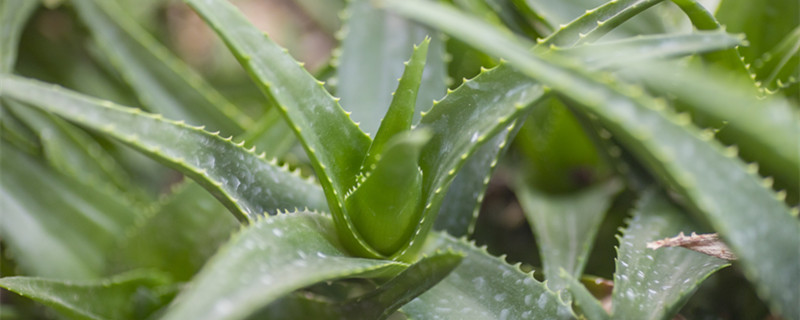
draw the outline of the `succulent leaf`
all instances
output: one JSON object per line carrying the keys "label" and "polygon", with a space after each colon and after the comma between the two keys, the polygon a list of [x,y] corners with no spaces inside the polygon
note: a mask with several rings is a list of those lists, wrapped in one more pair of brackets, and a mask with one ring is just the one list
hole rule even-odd
{"label": "succulent leaf", "polygon": [[426,62],[426,57],[431,39],[426,37],[418,46],[415,45],[411,57],[407,63],[404,71],[385,116],[382,120],[368,152],[363,167],[362,172],[369,172],[380,156],[385,148],[387,143],[394,137],[400,133],[410,130],[412,123],[418,92]]}
{"label": "succulent leaf", "polygon": [[423,174],[418,165],[420,151],[430,138],[430,133],[424,130],[416,130],[397,135],[389,142],[371,171],[367,172],[361,183],[345,196],[345,207],[355,230],[375,250],[386,256],[392,256],[401,247],[412,240],[412,236],[416,236],[415,230],[421,219]]}
{"label": "succulent leaf", "polygon": [[155,115],[150,115],[135,109],[121,107],[110,102],[95,99],[60,88],[55,88],[36,81],[9,75],[0,75],[0,93],[5,97],[21,101],[54,113],[69,120],[94,129],[118,139],[150,156],[155,158],[193,178],[213,194],[241,221],[247,221],[265,213],[274,213],[280,209],[307,207],[316,210],[326,210],[327,206],[316,184],[273,164],[255,154],[253,149],[247,150],[227,139],[181,123],[169,121]]}
{"label": "succulent leaf", "polygon": [[627,228],[620,238],[612,299],[612,318],[651,319],[672,319],[703,280],[716,271],[727,266],[727,261],[681,248],[662,248],[655,251],[647,247],[647,242],[666,237],[681,231],[692,231],[696,228],[685,215],[662,195],[649,189],[642,197]]}
{"label": "succulent leaf", "polygon": [[392,276],[406,269],[407,265],[392,261],[358,258],[348,255],[337,239],[336,230],[330,216],[309,212],[295,212],[260,218],[242,230],[220,249],[193,279],[189,288],[183,290],[164,314],[163,319],[243,319],[291,292],[324,281],[356,277],[367,278]]}
{"label": "succulent leaf", "polygon": [[152,112],[161,114],[170,119],[183,120],[195,125],[204,125],[214,132],[218,130],[227,135],[239,134],[251,121],[195,72],[176,57],[138,24],[115,1],[89,0],[76,0],[71,2],[82,20],[87,26],[99,48],[106,54],[110,62],[134,90],[143,106]]}
{"label": "succulent leaf", "polygon": [[760,178],[751,173],[734,152],[724,152],[721,145],[702,136],[698,129],[676,115],[663,110],[663,103],[644,94],[642,90],[628,87],[621,87],[606,80],[596,79],[558,59],[551,58],[546,61],[527,52],[529,45],[510,38],[481,23],[441,5],[412,1],[385,1],[387,5],[394,11],[437,27],[487,52],[503,56],[521,71],[569,97],[583,107],[581,111],[597,115],[609,131],[616,135],[647,167],[661,181],[677,189],[706,218],[740,258],[746,274],[763,298],[771,302],[772,309],[789,317],[800,316],[795,305],[800,296],[800,266],[789,253],[800,252],[800,223],[793,217],[779,195],[763,186]]}
{"label": "succulent leaf", "polygon": [[39,2],[35,1],[21,0],[7,0],[0,3],[0,73],[12,73],[18,53],[18,43],[25,24],[38,6]]}
{"label": "succulent leaf", "polygon": [[29,298],[51,307],[63,315],[73,319],[141,319],[149,317],[159,308],[168,303],[171,296],[167,287],[169,283],[168,277],[160,273],[149,271],[133,271],[103,279],[83,280],[61,280],[32,277],[6,277],[0,279],[0,286],[8,290]]}

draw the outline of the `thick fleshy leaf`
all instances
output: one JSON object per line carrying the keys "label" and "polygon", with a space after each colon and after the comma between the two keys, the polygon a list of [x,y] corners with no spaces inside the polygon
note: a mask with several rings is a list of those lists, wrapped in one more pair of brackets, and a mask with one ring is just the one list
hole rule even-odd
{"label": "thick fleshy leaf", "polygon": [[346,218],[343,200],[344,194],[355,185],[361,165],[371,143],[371,139],[355,125],[339,104],[324,88],[324,84],[315,79],[283,49],[273,42],[258,29],[247,21],[241,13],[229,3],[217,0],[186,0],[227,44],[232,52],[257,83],[265,95],[275,103],[303,145],[323,188],[341,238],[350,250],[362,256],[375,257],[381,256],[356,236]]}
{"label": "thick fleshy leaf", "polygon": [[18,43],[24,27],[30,16],[39,5],[39,1],[21,0],[4,0],[0,5],[0,73],[9,73],[13,70],[16,60],[18,52]]}
{"label": "thick fleshy leaf", "polygon": [[748,86],[726,80],[724,74],[695,70],[681,65],[647,63],[623,70],[623,73],[643,82],[650,88],[662,94],[676,97],[691,114],[696,115],[709,123],[726,123],[725,128],[717,135],[720,141],[738,146],[743,157],[748,160],[757,162],[763,169],[762,173],[776,178],[785,184],[794,194],[800,190],[800,126],[800,113],[786,100],[777,95],[765,99],[754,96]]}
{"label": "thick fleshy leaf", "polygon": [[775,0],[760,2],[752,2],[744,0],[722,0],[716,14],[721,24],[725,25],[728,32],[741,32],[747,35],[749,46],[740,48],[746,62],[751,62],[772,48],[780,42],[797,27],[800,20],[800,3],[793,0]]}
{"label": "thick fleshy leaf", "polygon": [[419,46],[414,46],[413,52],[399,81],[397,89],[393,94],[392,100],[384,118],[380,121],[380,125],[375,136],[362,166],[363,174],[371,171],[373,166],[381,156],[386,145],[393,137],[400,133],[411,129],[412,122],[421,79],[423,74],[430,38],[425,38]]}
{"label": "thick fleshy leaf", "polygon": [[327,206],[317,185],[310,181],[279,167],[256,154],[253,149],[247,150],[232,142],[219,136],[179,122],[174,122],[130,108],[121,107],[110,102],[94,99],[72,92],[15,76],[0,76],[0,92],[3,96],[24,102],[49,111],[76,123],[92,128],[122,141],[148,155],[182,172],[199,183],[213,194],[240,220],[249,220],[265,213],[274,213],[281,209],[308,207],[317,210],[325,210]]}
{"label": "thick fleshy leaf", "polygon": [[551,289],[557,291],[567,286],[559,275],[560,270],[565,270],[574,278],[580,277],[600,226],[615,194],[621,190],[622,184],[616,180],[612,180],[599,185],[573,193],[559,195],[542,193],[523,183],[519,184],[515,191],[536,237],[542,259],[545,276]]}
{"label": "thick fleshy leaf", "polygon": [[672,186],[700,211],[741,259],[744,271],[762,297],[771,302],[771,307],[778,313],[785,312],[788,317],[800,316],[795,305],[800,296],[800,266],[791,255],[800,251],[800,225],[777,195],[763,185],[761,179],[736,157],[735,151],[727,151],[710,137],[703,135],[684,118],[665,110],[664,102],[647,96],[642,90],[617,88],[615,84],[596,79],[556,58],[542,59],[530,54],[527,49],[530,45],[517,42],[483,24],[444,6],[417,1],[393,1],[385,1],[395,11],[437,27],[487,52],[502,56],[524,73],[574,100],[582,112],[595,114],[614,135],[661,181]]}
{"label": "thick fleshy leaf", "polygon": [[2,156],[0,162],[2,169],[0,188],[0,201],[3,217],[0,229],[4,243],[8,244],[8,252],[20,266],[23,274],[62,279],[86,279],[102,276],[105,272],[107,254],[121,239],[140,213],[118,196],[58,173],[36,159],[26,155],[6,143],[2,143]]}
{"label": "thick fleshy leaf", "polygon": [[226,135],[239,134],[250,120],[213,88],[141,27],[115,1],[89,0],[73,0],[72,3],[81,19],[87,26],[99,48],[105,53],[111,63],[136,93],[143,106],[155,113],[163,114],[167,118],[186,121],[195,125],[204,125],[213,131],[220,130]]}
{"label": "thick fleshy leaf", "polygon": [[772,93],[785,88],[793,84],[800,82],[800,25],[779,43],[768,51],[761,55],[761,57],[753,62],[756,79],[763,88]]}
{"label": "thick fleshy leaf", "polygon": [[644,194],[628,226],[620,239],[612,298],[612,317],[634,319],[672,319],[706,277],[727,265],[727,261],[681,248],[663,248],[654,250],[646,248],[647,242],[670,236],[682,232],[697,231],[695,227],[681,210],[670,204],[666,197],[651,190]]}
{"label": "thick fleshy leaf", "polygon": [[21,105],[14,101],[5,101],[5,106],[30,128],[36,131],[41,145],[43,154],[50,166],[65,174],[90,184],[103,185],[110,185],[128,194],[141,194],[130,182],[130,176],[102,147],[102,146],[87,133],[61,119],[42,111]]}
{"label": "thick fleshy leaf", "polygon": [[700,31],[684,34],[676,34],[641,36],[632,38],[581,45],[567,49],[555,48],[549,52],[575,57],[591,68],[625,67],[638,61],[648,61],[667,58],[687,56],[697,53],[709,52],[733,48],[743,43],[744,39],[742,35],[734,35],[718,30],[713,31]]}
{"label": "thick fleshy leaf", "polygon": [[463,254],[454,252],[437,252],[429,257],[424,257],[410,266],[405,270],[372,292],[351,300],[343,302],[339,308],[345,313],[350,314],[347,319],[385,319],[391,315],[399,308],[437,284],[450,274],[453,269],[457,267],[463,258]]}
{"label": "thick fleshy leaf", "polygon": [[[593,41],[601,37],[632,17],[661,2],[663,0],[628,0],[610,1],[595,8],[594,7],[603,1],[562,1],[556,2],[550,1],[526,0],[532,2],[531,7],[537,8],[554,5],[563,8],[543,9],[542,15],[551,21],[562,26],[540,43],[545,47],[552,45],[567,47],[580,43]],[[588,10],[585,8],[593,8]]]}
{"label": "thick fleshy leaf", "polygon": [[520,119],[510,125],[513,129],[509,131],[503,131],[492,138],[476,150],[473,156],[469,158],[457,173],[444,198],[433,228],[437,230],[444,230],[453,236],[460,237],[470,235],[475,227],[474,223],[478,216],[483,198],[491,176],[497,166],[497,159],[504,153],[519,130],[518,123],[525,122]]}
{"label": "thick fleshy leaf", "polygon": [[582,315],[588,319],[595,320],[605,320],[610,319],[608,312],[604,309],[602,305],[582,283],[570,275],[567,271],[560,269],[559,276],[561,280],[559,281],[565,284],[566,288],[570,293],[572,297],[573,310],[578,314]]}
{"label": "thick fleshy leaf", "polygon": [[405,264],[390,261],[359,258],[348,256],[338,242],[336,231],[330,216],[309,212],[296,212],[261,218],[245,228],[231,239],[209,262],[176,299],[164,315],[163,319],[243,319],[291,292],[324,281],[356,277],[390,277],[406,268]]}
{"label": "thick fleshy leaf", "polygon": [[422,211],[422,187],[423,175],[418,165],[420,151],[431,136],[426,130],[414,130],[398,135],[388,143],[380,159],[354,190],[345,196],[345,207],[355,231],[375,250],[386,256],[392,256],[400,248],[412,240]]}
{"label": "thick fleshy leaf", "polygon": [[193,276],[236,229],[237,221],[227,211],[225,207],[198,184],[188,181],[174,189],[170,195],[160,202],[152,214],[139,222],[128,234],[118,249],[113,252],[114,269],[118,271],[127,270],[134,266],[138,268],[154,268],[169,273],[175,281],[187,281]]}
{"label": "thick fleshy leaf", "polygon": [[417,111],[426,111],[431,107],[433,99],[440,99],[445,93],[445,66],[443,44],[436,34],[432,34],[426,28],[390,13],[375,8],[373,2],[368,0],[355,0],[349,2],[346,12],[346,23],[341,32],[342,39],[341,52],[338,58],[336,81],[336,92],[347,110],[352,112],[351,117],[358,122],[363,130],[372,135],[376,133],[383,117],[389,107],[396,86],[396,81],[403,73],[403,64],[412,53],[412,47],[427,37],[432,38],[425,68],[419,89],[418,99],[412,103]]}
{"label": "thick fleshy leaf", "polygon": [[537,281],[529,274],[521,272],[518,265],[509,265],[501,258],[491,256],[486,251],[462,240],[455,239],[443,233],[434,233],[425,246],[424,252],[433,252],[447,248],[466,253],[461,263],[448,277],[424,294],[402,307],[402,311],[412,318],[425,319],[570,319],[574,318],[568,306],[561,302],[556,294],[546,288],[544,284]]}
{"label": "thick fleshy leaf", "polygon": [[169,302],[168,279],[162,274],[151,271],[134,271],[106,278],[91,280],[58,280],[45,278],[27,277],[10,277],[0,278],[0,286],[8,290],[29,298],[55,309],[62,315],[72,319],[144,319],[151,315],[159,308]]}

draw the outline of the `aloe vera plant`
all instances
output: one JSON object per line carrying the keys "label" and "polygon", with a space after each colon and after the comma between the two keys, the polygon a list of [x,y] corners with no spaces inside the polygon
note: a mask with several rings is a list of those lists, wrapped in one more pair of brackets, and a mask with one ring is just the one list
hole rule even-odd
{"label": "aloe vera plant", "polygon": [[[253,83],[233,93],[218,79],[207,80],[158,40],[147,13],[129,14],[134,1],[70,0],[53,9],[38,8],[37,1],[7,0],[0,3],[0,128],[2,132],[2,279],[5,317],[63,317],[79,319],[388,319],[671,319],[680,313],[700,317],[741,311],[750,317],[800,318],[800,226],[797,207],[800,193],[800,107],[798,103],[797,10],[780,10],[773,29],[763,30],[735,8],[739,1],[723,0],[716,14],[694,0],[534,1],[481,1],[363,0],[298,3],[322,29],[340,28],[329,66],[314,74],[225,0],[185,0],[224,44]],[[515,207],[487,192],[492,175],[514,193],[534,241],[499,243],[487,218],[502,212],[494,203]],[[681,234],[714,233],[712,246],[733,252],[717,257],[679,247],[653,249],[652,242]],[[728,293],[730,301],[749,294],[748,307],[703,303],[726,281],[745,289]],[[47,24],[67,19],[84,27],[48,35]],[[765,12],[781,6],[798,9],[796,1],[775,1],[758,5]],[[71,48],[55,61],[48,46]],[[519,249],[539,256],[513,254]],[[249,99],[256,105],[236,105]]]}

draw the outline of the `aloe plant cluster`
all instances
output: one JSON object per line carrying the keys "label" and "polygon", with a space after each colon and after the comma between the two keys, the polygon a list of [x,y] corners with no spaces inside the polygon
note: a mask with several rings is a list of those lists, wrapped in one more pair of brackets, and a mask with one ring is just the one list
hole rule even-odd
{"label": "aloe plant cluster", "polygon": [[[228,79],[205,78],[161,41],[167,38],[158,20],[159,2],[73,0],[63,1],[6,0],[0,3],[0,94],[2,141],[2,278],[4,318],[151,319],[671,319],[704,302],[692,294],[736,283],[759,298],[729,309],[748,313],[739,316],[800,318],[800,226],[797,206],[800,199],[800,32],[797,1],[724,0],[714,4],[692,0],[530,1],[487,0],[445,1],[399,0],[297,1],[312,21],[339,41],[327,65],[311,72],[225,0],[185,0],[222,41],[243,70],[233,68]],[[487,192],[492,176],[515,194],[535,241],[519,244],[494,240],[487,218],[500,213]],[[733,253],[716,257],[678,247],[652,249],[647,244],[682,233],[704,233]],[[538,258],[503,254],[510,247],[537,254]],[[725,267],[733,270],[726,277],[700,284]],[[600,249],[610,239],[615,247],[612,254]],[[614,267],[606,273],[589,262]],[[697,314],[720,316],[710,308]],[[474,241],[491,243],[490,252]]]}

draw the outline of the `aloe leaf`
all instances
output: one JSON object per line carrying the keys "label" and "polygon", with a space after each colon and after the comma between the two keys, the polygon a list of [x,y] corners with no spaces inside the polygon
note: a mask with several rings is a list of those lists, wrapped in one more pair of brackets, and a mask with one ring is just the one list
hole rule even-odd
{"label": "aloe leaf", "polygon": [[332,34],[340,28],[340,20],[337,14],[342,11],[345,6],[345,0],[336,0],[320,2],[315,0],[299,0],[295,2],[303,9],[303,11],[307,14],[326,32]]}
{"label": "aloe leaf", "polygon": [[570,292],[573,299],[573,310],[587,319],[598,320],[605,320],[610,319],[610,316],[601,304],[583,284],[563,269],[560,269],[559,274],[560,282],[564,284],[569,292]]}
{"label": "aloe leaf", "polygon": [[355,125],[339,104],[324,88],[324,84],[315,79],[283,49],[269,39],[249,22],[230,3],[219,1],[186,0],[227,44],[233,53],[258,84],[266,96],[276,104],[304,147],[319,179],[342,239],[350,250],[361,256],[382,257],[352,231],[344,209],[344,194],[355,185],[361,166],[372,140]]}
{"label": "aloe leaf", "polygon": [[645,247],[647,242],[671,236],[680,232],[696,231],[695,227],[679,209],[673,206],[664,196],[651,191],[643,195],[632,219],[620,238],[612,298],[612,318],[647,319],[672,319],[704,279],[716,271],[728,265],[728,261],[680,248],[663,248],[654,251]]}
{"label": "aloe leaf", "polygon": [[800,316],[795,305],[800,296],[796,288],[800,287],[800,265],[791,257],[793,253],[800,252],[800,225],[776,194],[763,186],[760,178],[755,175],[735,156],[735,152],[725,151],[720,144],[703,135],[683,118],[664,110],[663,102],[644,95],[641,90],[616,88],[612,83],[604,83],[569,67],[559,59],[551,58],[546,62],[526,52],[529,45],[521,44],[481,23],[443,6],[416,1],[386,1],[392,10],[437,27],[487,52],[503,56],[524,73],[576,101],[583,112],[596,114],[610,132],[617,136],[661,181],[675,187],[703,215],[722,236],[741,259],[745,273],[755,286],[761,297],[769,301],[777,313],[786,312],[788,317]]}
{"label": "aloe leaf", "polygon": [[196,125],[201,124],[208,126],[212,130],[220,130],[227,134],[238,134],[248,123],[249,119],[191,69],[171,53],[140,26],[114,2],[91,0],[76,0],[72,2],[82,21],[87,24],[98,46],[106,55],[115,68],[135,91],[142,104],[155,113],[163,114],[166,118],[185,120]]}
{"label": "aloe leaf", "polygon": [[419,98],[412,102],[413,110],[425,111],[430,108],[433,100],[440,98],[445,92],[445,67],[443,45],[437,36],[421,26],[397,16],[375,8],[373,2],[366,0],[355,0],[350,2],[346,11],[346,23],[341,32],[342,40],[341,53],[338,59],[336,79],[336,94],[341,97],[344,105],[352,113],[351,117],[360,123],[362,130],[373,135],[378,131],[378,127],[392,100],[396,85],[396,81],[403,73],[403,63],[412,53],[412,46],[428,37],[432,37],[427,63],[419,88]]}
{"label": "aloe leaf", "polygon": [[133,271],[107,278],[88,280],[61,280],[31,277],[10,277],[0,278],[0,286],[8,290],[29,298],[55,309],[62,315],[72,319],[143,319],[151,315],[160,307],[167,304],[169,296],[164,296],[164,286],[169,283],[168,278],[161,274],[151,271]]}
{"label": "aloe leaf", "polygon": [[333,222],[329,216],[308,212],[296,212],[259,219],[233,237],[204,267],[167,310],[163,319],[243,319],[274,301],[291,292],[319,282],[342,278],[390,276],[404,270],[407,266],[397,262],[349,257],[339,244]]}
{"label": "aloe leaf", "polygon": [[345,207],[356,231],[373,249],[386,256],[392,256],[400,247],[409,242],[420,219],[421,209],[423,173],[417,164],[421,150],[430,137],[430,133],[424,130],[414,130],[397,136],[390,141],[374,169],[369,172],[355,189],[345,196]]}
{"label": "aloe leaf", "polygon": [[414,45],[414,50],[399,81],[397,89],[393,94],[393,98],[384,118],[383,118],[368,152],[362,169],[367,172],[371,170],[377,159],[382,153],[388,141],[398,134],[402,132],[410,130],[412,123],[414,112],[414,107],[420,87],[420,82],[423,74],[430,38],[425,38],[419,46]]}
{"label": "aloe leaf", "polygon": [[575,278],[580,277],[593,244],[595,236],[613,198],[622,188],[622,184],[616,180],[611,181],[588,188],[575,193],[560,195],[550,195],[535,190],[523,183],[519,183],[515,191],[526,216],[530,223],[540,249],[545,276],[551,289],[557,291],[567,286],[559,275],[559,270],[563,269]]}
{"label": "aloe leaf", "polygon": [[424,257],[410,266],[405,270],[370,293],[345,302],[339,308],[348,314],[348,319],[385,319],[394,313],[399,308],[437,284],[450,274],[459,264],[463,258],[463,254],[455,252],[437,252],[428,257]]}
{"label": "aloe leaf", "polygon": [[151,214],[144,219],[140,219],[112,255],[114,263],[113,268],[118,271],[126,270],[134,266],[138,268],[153,268],[166,272],[176,281],[188,281],[230,236],[236,230],[237,222],[227,211],[225,207],[198,184],[188,181],[175,188],[171,194],[159,202]]}
{"label": "aloe leaf", "polygon": [[778,96],[774,96],[767,99],[757,97],[751,94],[747,87],[724,79],[725,74],[717,74],[710,71],[700,71],[677,65],[648,63],[625,69],[623,73],[643,82],[650,88],[665,95],[672,95],[684,103],[684,107],[693,114],[701,116],[710,122],[725,122],[726,126],[717,136],[723,142],[735,144],[739,147],[744,158],[756,162],[763,167],[765,174],[774,175],[795,193],[800,189],[800,121],[800,113],[786,100]]}
{"label": "aloe leaf", "polygon": [[477,149],[472,156],[467,159],[453,180],[443,200],[433,227],[436,230],[444,230],[453,236],[460,237],[470,235],[475,227],[474,223],[478,216],[483,198],[491,176],[497,165],[497,159],[505,152],[520,128],[519,123],[524,122],[520,119],[510,125],[512,130],[499,133]]}
{"label": "aloe leaf", "polygon": [[723,31],[717,30],[713,31],[698,31],[686,34],[670,34],[639,36],[631,38],[596,43],[588,45],[584,44],[569,48],[552,48],[548,53],[572,56],[580,60],[586,65],[598,69],[623,67],[641,61],[649,61],[666,58],[686,56],[698,53],[702,53],[734,48],[744,42],[743,36],[729,34]]}
{"label": "aloe leaf", "polygon": [[793,0],[777,0],[753,3],[749,1],[735,0],[723,0],[720,4],[716,14],[717,19],[730,32],[740,32],[746,34],[749,42],[748,46],[739,49],[746,61],[751,62],[778,44],[797,27],[800,20],[800,3]]}
{"label": "aloe leaf", "polygon": [[107,101],[98,100],[38,82],[14,76],[0,76],[0,92],[3,96],[24,102],[51,112],[81,125],[89,127],[120,140],[153,158],[179,170],[199,183],[213,194],[241,221],[250,220],[264,213],[274,213],[279,209],[307,207],[316,210],[325,210],[327,206],[316,184],[271,163],[255,154],[254,150],[246,150],[231,141],[197,128],[144,113],[138,110],[119,106]]}
{"label": "aloe leaf", "polygon": [[[581,15],[570,22],[565,24],[566,19],[572,19],[572,16],[566,16],[562,13],[557,21],[562,21],[557,23],[562,24],[558,30],[546,38],[539,42],[541,47],[547,47],[551,45],[562,47],[569,47],[578,43],[594,41],[606,34],[624,22],[637,15],[647,9],[661,2],[663,0],[620,0],[616,1],[610,1],[595,8],[587,10]],[[554,2],[536,1],[532,7],[549,4],[556,4],[559,2]],[[579,12],[577,9],[583,10],[588,5],[570,9],[571,12]],[[565,1],[560,3],[569,5],[570,1]],[[543,13],[547,17],[554,16],[552,14]]]}
{"label": "aloe leaf", "polygon": [[5,105],[29,127],[34,129],[39,138],[44,156],[50,165],[62,173],[76,178],[90,184],[103,185],[109,182],[118,190],[131,194],[140,194],[130,182],[130,178],[121,166],[94,140],[85,132],[61,119],[38,110],[23,106],[13,101],[6,101]]}
{"label": "aloe leaf", "polygon": [[245,141],[245,147],[250,148],[254,147],[258,150],[264,150],[265,157],[269,158],[282,159],[296,143],[297,140],[289,126],[283,120],[279,112],[274,107],[265,112],[257,122],[237,137]]}
{"label": "aloe leaf", "polygon": [[761,86],[770,92],[775,92],[800,81],[800,26],[798,26],[778,44],[753,62],[756,80],[759,81]]}
{"label": "aloe leaf", "polygon": [[434,252],[438,250],[448,249],[462,252],[466,254],[461,263],[449,276],[425,293],[402,307],[402,311],[412,318],[424,319],[570,319],[574,318],[569,307],[559,300],[558,296],[541,283],[535,280],[532,276],[519,270],[519,265],[509,265],[501,258],[491,256],[485,250],[463,240],[457,240],[444,233],[434,233],[422,252]]}
{"label": "aloe leaf", "polygon": [[19,0],[5,0],[0,5],[0,73],[8,73],[12,72],[15,64],[18,52],[17,49],[20,37],[27,21],[34,11],[39,5],[39,1]]}
{"label": "aloe leaf", "polygon": [[[25,274],[55,278],[85,279],[101,276],[105,271],[105,258],[111,248],[119,242],[126,231],[140,213],[126,202],[115,195],[55,172],[36,159],[24,154],[3,142],[0,163],[3,172],[0,189],[3,217],[0,229],[4,243],[8,244],[8,251],[18,263]],[[47,197],[42,196],[43,189],[47,191]]]}

